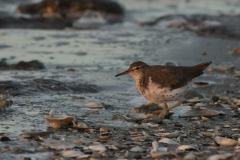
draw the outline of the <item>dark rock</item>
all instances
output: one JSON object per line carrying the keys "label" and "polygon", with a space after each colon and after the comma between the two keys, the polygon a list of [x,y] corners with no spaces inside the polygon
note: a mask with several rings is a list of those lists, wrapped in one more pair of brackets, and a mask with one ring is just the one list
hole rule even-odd
{"label": "dark rock", "polygon": [[194,90],[188,90],[184,95],[183,97],[186,99],[191,99],[197,97],[201,99],[202,98],[204,98],[204,96],[198,92]]}
{"label": "dark rock", "polygon": [[10,48],[11,46],[10,45],[0,44],[0,49]]}
{"label": "dark rock", "polygon": [[2,59],[0,63],[0,70],[8,70],[12,69],[21,70],[40,70],[45,68],[43,64],[44,63],[42,63],[37,60],[35,60],[27,62],[21,61],[16,64],[12,65],[8,65],[5,60],[6,59]]}
{"label": "dark rock", "polygon": [[98,11],[105,14],[114,14],[123,15],[124,11],[122,7],[116,2],[109,0],[43,0],[42,2],[29,4],[21,5],[17,8],[16,12],[25,14],[36,15],[41,15],[39,16],[49,18],[49,17],[66,18],[73,18],[77,19],[81,16],[83,12],[87,10],[91,10]]}
{"label": "dark rock", "polygon": [[219,98],[218,96],[212,96],[210,100],[214,103],[217,102],[218,102]]}
{"label": "dark rock", "polygon": [[17,13],[28,14],[33,16],[30,18],[21,17],[17,16],[13,16],[8,13],[4,12],[0,12],[0,28],[29,28],[50,29],[63,29],[67,27],[72,27],[74,22],[80,18],[85,12],[89,10],[99,12],[108,23],[114,23],[123,21],[124,15],[124,10],[122,6],[115,1],[107,0],[44,0],[38,3],[24,4],[19,6],[16,10]]}
{"label": "dark rock", "polygon": [[1,137],[0,136],[0,141],[10,141],[12,140],[8,137],[5,136]]}
{"label": "dark rock", "polygon": [[33,61],[26,62],[22,61],[18,62],[17,64],[13,66],[13,69],[22,70],[40,70],[45,68],[43,64],[44,63],[42,63],[37,60],[33,60]]}
{"label": "dark rock", "polygon": [[0,93],[5,94],[9,94],[13,96],[24,95],[33,95],[41,93],[53,93],[51,92],[57,93],[55,92],[62,93],[70,92],[73,93],[94,93],[98,92],[98,87],[94,85],[86,84],[82,84],[75,82],[65,83],[67,82],[62,82],[50,79],[35,79],[33,80],[29,80],[19,83],[21,82],[4,81],[0,81]]}

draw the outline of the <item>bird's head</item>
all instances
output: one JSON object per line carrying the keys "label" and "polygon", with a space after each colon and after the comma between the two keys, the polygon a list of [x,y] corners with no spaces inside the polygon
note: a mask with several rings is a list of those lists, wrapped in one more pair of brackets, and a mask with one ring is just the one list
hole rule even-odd
{"label": "bird's head", "polygon": [[116,75],[115,77],[116,77],[127,74],[131,75],[133,78],[136,78],[143,72],[144,68],[148,66],[147,64],[141,61],[137,61],[137,62],[132,63],[129,68],[129,69],[123,72]]}

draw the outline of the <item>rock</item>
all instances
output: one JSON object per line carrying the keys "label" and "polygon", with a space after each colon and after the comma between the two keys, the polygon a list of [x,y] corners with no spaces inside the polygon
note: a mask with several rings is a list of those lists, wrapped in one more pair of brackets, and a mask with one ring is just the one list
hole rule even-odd
{"label": "rock", "polygon": [[204,98],[204,96],[198,92],[194,90],[189,90],[184,94],[184,98],[187,99],[192,99],[196,97],[197,97],[201,99],[202,98]]}
{"label": "rock", "polygon": [[69,18],[80,18],[84,11],[88,10],[92,10],[101,12],[107,14],[113,14],[122,15],[124,14],[124,10],[117,2],[109,0],[90,0],[92,1],[84,0],[58,0],[60,1],[52,0],[43,0],[42,2],[29,4],[21,5],[16,9],[16,12],[19,13],[34,15],[39,15],[43,17],[50,18],[48,17]]}
{"label": "rock", "polygon": [[18,62],[15,66],[14,64],[12,68],[14,69],[21,70],[40,70],[45,68],[43,64],[44,63],[42,63],[37,60],[33,60],[33,61],[26,62],[22,61]]}
{"label": "rock", "polygon": [[221,99],[217,96],[212,96],[210,100],[214,103],[217,102],[219,101],[217,100]]}
{"label": "rock", "polygon": [[10,141],[12,140],[8,137],[5,136],[1,137],[0,136],[0,141]]}
{"label": "rock", "polygon": [[144,152],[144,149],[140,148],[142,147],[137,146],[130,149],[131,152]]}
{"label": "rock", "polygon": [[190,110],[184,113],[181,117],[202,117],[200,116],[207,117],[211,117],[219,115],[219,112],[214,110],[206,109],[194,109]]}
{"label": "rock", "polygon": [[77,157],[84,155],[82,154],[84,153],[79,150],[78,151],[74,150],[68,150],[66,151],[62,151],[61,153],[63,157],[74,157],[72,158]]}
{"label": "rock", "polygon": [[0,69],[3,70],[13,70],[11,69],[15,70],[13,69],[18,70],[40,70],[45,68],[45,67],[42,62],[41,62],[37,60],[33,60],[28,62],[22,61],[18,62],[17,64],[9,65],[8,64],[4,62],[4,65],[2,61],[1,63],[3,64],[0,65]]}
{"label": "rock", "polygon": [[42,2],[36,3],[24,4],[17,7],[16,12],[18,13],[31,15],[33,17],[26,19],[28,18],[21,18],[21,19],[8,15],[4,18],[8,17],[10,21],[3,20],[5,26],[19,27],[40,28],[49,28],[54,29],[52,28],[60,29],[74,25],[73,27],[84,28],[86,24],[92,24],[95,22],[90,18],[85,16],[86,13],[92,12],[97,13],[102,16],[103,21],[109,23],[114,23],[123,21],[124,15],[124,10],[122,6],[118,2],[110,0],[90,0],[92,1],[86,0],[43,0]]}
{"label": "rock", "polygon": [[96,151],[98,151],[102,152],[107,150],[105,146],[102,144],[96,144],[98,145],[93,145],[89,146],[89,149]]}

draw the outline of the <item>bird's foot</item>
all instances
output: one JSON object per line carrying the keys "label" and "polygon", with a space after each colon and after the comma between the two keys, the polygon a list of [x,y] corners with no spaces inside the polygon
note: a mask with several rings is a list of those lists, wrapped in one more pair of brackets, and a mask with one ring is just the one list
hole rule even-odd
{"label": "bird's foot", "polygon": [[165,105],[164,109],[163,109],[156,119],[156,122],[158,122],[162,121],[168,112],[169,110],[168,111],[168,106],[165,102],[164,106]]}
{"label": "bird's foot", "polygon": [[168,106],[165,102],[164,104],[165,106],[163,111],[162,109],[162,111],[158,116],[156,119],[156,122],[158,122],[162,121],[169,112],[169,110],[170,110],[176,107],[181,105],[181,103],[182,103],[179,99],[178,102],[174,105],[168,108]]}
{"label": "bird's foot", "polygon": [[178,102],[174,105],[167,109],[170,110],[176,107],[181,105],[182,103],[179,99]]}
{"label": "bird's foot", "polygon": [[153,103],[154,102],[149,101],[148,103],[141,105],[137,107],[132,108],[130,111],[131,112],[140,113],[138,112],[144,113],[153,112],[151,111],[159,110],[159,109],[158,105]]}

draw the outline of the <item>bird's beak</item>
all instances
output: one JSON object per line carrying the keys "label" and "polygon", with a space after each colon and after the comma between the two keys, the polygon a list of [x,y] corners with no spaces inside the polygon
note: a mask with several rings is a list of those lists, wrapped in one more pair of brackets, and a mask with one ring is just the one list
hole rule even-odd
{"label": "bird's beak", "polygon": [[122,75],[129,74],[130,71],[128,70],[126,71],[125,71],[116,75],[115,77],[121,76]]}

